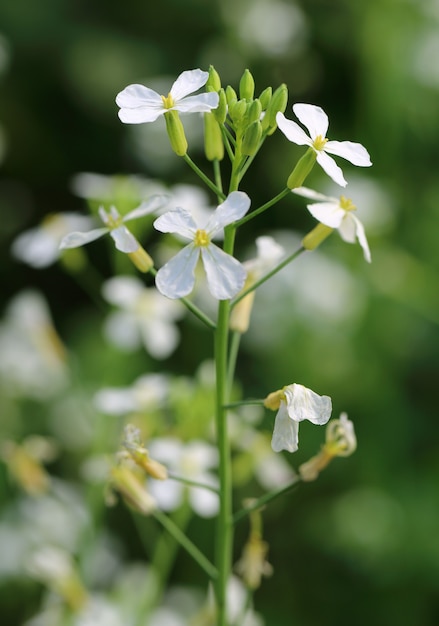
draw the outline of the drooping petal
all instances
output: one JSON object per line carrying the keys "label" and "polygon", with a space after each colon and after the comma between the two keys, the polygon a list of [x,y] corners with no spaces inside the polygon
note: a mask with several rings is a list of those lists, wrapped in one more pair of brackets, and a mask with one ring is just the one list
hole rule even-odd
{"label": "drooping petal", "polygon": [[122,225],[117,228],[110,231],[110,235],[114,241],[117,249],[122,252],[126,253],[130,253],[134,252],[138,249],[140,244],[131,232],[123,225]]}
{"label": "drooping petal", "polygon": [[245,192],[235,191],[230,193],[224,202],[217,207],[205,226],[205,230],[212,236],[213,235],[224,227],[242,218],[248,210],[251,202],[249,197]]}
{"label": "drooping petal", "polygon": [[200,254],[199,249],[191,243],[184,248],[158,271],[156,277],[156,284],[157,288],[161,293],[169,298],[174,299],[183,297],[189,294],[193,289],[195,282],[195,268]]}
{"label": "drooping petal", "polygon": [[298,187],[291,190],[295,194],[317,201],[328,202],[334,202],[338,203],[338,199],[334,197],[327,196],[311,189],[306,187]]}
{"label": "drooping petal", "polygon": [[242,288],[244,284],[246,276],[246,271],[242,264],[233,257],[211,243],[209,246],[201,248],[201,254],[207,277],[208,286],[209,290],[213,297],[219,300],[225,300],[233,298]]}
{"label": "drooping petal", "polygon": [[307,205],[309,212],[320,222],[332,228],[339,228],[339,227],[346,215],[346,211],[341,208],[338,201],[334,202],[319,202]]}
{"label": "drooping petal", "polygon": [[153,213],[161,208],[166,205],[169,201],[169,196],[157,194],[151,197],[148,201],[142,202],[142,204],[124,216],[123,221],[125,222],[145,216]]}
{"label": "drooping petal", "polygon": [[298,431],[299,425],[297,421],[293,420],[289,417],[285,402],[282,401],[278,412],[276,416],[275,421],[271,444],[273,451],[278,452],[282,450],[286,450],[292,453],[298,449]]}
{"label": "drooping petal", "polygon": [[341,186],[344,187],[347,185],[347,181],[344,178],[343,173],[341,169],[336,163],[332,157],[331,157],[323,151],[318,151],[317,156],[317,161],[322,168],[334,181]]}
{"label": "drooping petal", "polygon": [[74,248],[79,247],[95,240],[99,238],[108,232],[109,232],[108,228],[103,227],[86,232],[74,232],[70,233],[63,238],[60,244],[60,249]]}
{"label": "drooping petal", "polygon": [[293,104],[293,111],[299,120],[308,130],[313,141],[318,135],[325,139],[329,124],[328,117],[321,107],[315,105],[300,103]]}
{"label": "drooping petal", "polygon": [[276,116],[276,121],[279,128],[288,140],[298,145],[305,145],[312,146],[312,140],[308,137],[304,131],[296,122],[289,120],[285,117],[283,113],[278,112]]}
{"label": "drooping petal", "polygon": [[314,424],[321,425],[326,423],[330,417],[332,409],[332,404],[330,396],[320,396],[311,390],[299,384],[295,383],[287,386],[284,390],[287,406],[287,411],[290,419],[299,422],[304,420],[308,420]]}
{"label": "drooping petal", "polygon": [[177,103],[173,108],[181,113],[200,112],[208,112],[218,107],[219,97],[216,92],[209,92],[185,98]]}
{"label": "drooping petal", "polygon": [[365,147],[361,145],[363,144],[347,141],[329,141],[324,145],[324,150],[329,153],[343,158],[357,166],[367,167],[372,165],[369,154]]}
{"label": "drooping petal", "polygon": [[154,228],[159,231],[165,233],[177,233],[185,238],[192,239],[197,228],[197,226],[190,213],[185,208],[178,207],[165,213],[156,219],[153,224]]}
{"label": "drooping petal", "polygon": [[349,214],[346,216],[338,230],[343,240],[353,244],[356,238],[363,250],[365,260],[370,263],[371,261],[371,255],[368,243],[363,224],[360,221],[355,215]]}
{"label": "drooping petal", "polygon": [[193,93],[202,87],[207,81],[209,74],[206,72],[199,69],[183,71],[178,77],[171,88],[170,93],[174,101],[179,101],[189,94]]}

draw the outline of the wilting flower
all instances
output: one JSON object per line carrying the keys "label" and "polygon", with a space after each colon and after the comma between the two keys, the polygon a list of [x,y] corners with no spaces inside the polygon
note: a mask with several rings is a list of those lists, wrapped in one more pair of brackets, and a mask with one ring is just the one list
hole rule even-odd
{"label": "wilting flower", "polygon": [[120,309],[111,313],[106,320],[104,328],[106,335],[111,342],[125,350],[132,350],[143,344],[149,353],[157,359],[163,359],[169,356],[177,346],[179,339],[179,332],[175,322],[183,316],[185,310],[181,303],[167,299],[154,288],[146,288],[141,280],[133,276],[117,276],[106,281],[103,286],[103,294],[106,300]]}
{"label": "wilting flower", "polygon": [[226,226],[240,219],[248,211],[250,204],[250,198],[243,192],[236,191],[231,193],[222,204],[217,207],[204,227],[199,228],[188,211],[181,208],[177,208],[166,213],[158,218],[154,223],[154,227],[161,232],[170,233],[176,233],[192,241],[158,271],[156,278],[156,285],[160,292],[170,298],[178,298],[188,295],[193,289],[195,282],[195,270],[200,255],[206,272],[209,291],[218,300],[230,299],[239,292],[245,283],[246,272],[241,263],[211,242],[212,238]]}
{"label": "wilting flower", "polygon": [[308,461],[299,467],[299,473],[303,481],[311,481],[316,479],[321,471],[329,464],[332,459],[338,456],[350,456],[356,449],[357,443],[353,424],[348,418],[347,413],[341,413],[339,419],[331,420],[328,424],[326,430],[326,440],[319,454],[313,457]]}
{"label": "wilting flower", "polygon": [[329,122],[327,115],[320,107],[308,104],[298,103],[293,106],[293,110],[298,119],[309,130],[309,137],[296,122],[286,119],[283,113],[277,113],[276,120],[279,128],[290,142],[300,145],[308,145],[316,154],[316,160],[325,172],[338,184],[344,187],[347,183],[340,168],[329,154],[333,154],[344,158],[354,165],[366,167],[371,165],[370,157],[367,151],[361,144],[348,141],[331,141],[326,138]]}
{"label": "wilting flower", "polygon": [[317,201],[306,206],[313,216],[323,224],[331,228],[336,228],[343,240],[349,243],[354,243],[357,239],[363,250],[364,258],[371,263],[371,255],[363,224],[360,221],[353,213],[356,209],[356,207],[351,200],[343,196],[338,199],[333,197],[329,197],[304,187],[300,187],[293,190],[295,194]]}
{"label": "wilting flower", "polygon": [[216,92],[203,93],[192,96],[189,95],[201,88],[207,81],[209,74],[199,69],[182,72],[172,86],[168,96],[163,96],[151,89],[139,84],[131,84],[117,95],[116,102],[120,109],[118,115],[122,122],[131,124],[152,122],[165,113],[173,110],[181,113],[208,112],[218,106],[218,96]]}
{"label": "wilting flower", "polygon": [[330,417],[332,409],[331,397],[325,396],[320,396],[311,390],[299,384],[294,383],[268,395],[264,401],[264,405],[271,410],[279,410],[276,416],[272,440],[272,448],[276,453],[284,449],[290,452],[295,452],[298,448],[298,427],[300,421],[307,420],[317,425],[322,425],[327,423]]}

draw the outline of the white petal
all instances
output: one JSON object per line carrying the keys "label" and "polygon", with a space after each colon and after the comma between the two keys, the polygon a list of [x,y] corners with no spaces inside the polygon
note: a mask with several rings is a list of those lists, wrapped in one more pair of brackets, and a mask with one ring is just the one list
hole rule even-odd
{"label": "white petal", "polygon": [[326,152],[340,156],[357,166],[367,167],[372,165],[368,151],[361,144],[348,141],[338,142],[340,141],[328,141],[325,145],[324,149]]}
{"label": "white petal", "polygon": [[193,239],[197,226],[188,210],[178,207],[165,213],[156,219],[153,224],[154,228],[159,231],[165,233],[177,233],[180,235],[189,239]]}
{"label": "white petal", "polygon": [[206,272],[209,291],[217,300],[224,300],[233,298],[242,288],[244,284],[246,276],[246,271],[242,264],[233,257],[211,243],[209,246],[201,248],[201,253],[204,266]]}
{"label": "white petal", "polygon": [[311,189],[306,187],[298,187],[291,190],[291,192],[296,194],[313,200],[325,202],[329,201],[338,203],[338,199],[333,197],[327,196]]}
{"label": "white petal", "polygon": [[63,238],[60,244],[60,249],[73,248],[79,247],[95,240],[99,238],[105,234],[110,231],[106,228],[99,228],[86,232],[74,232],[67,235]]}
{"label": "white petal", "polygon": [[141,346],[141,339],[135,316],[131,313],[126,311],[116,311],[109,314],[104,323],[104,335],[110,343],[125,351],[132,351]]}
{"label": "white petal", "polygon": [[298,145],[305,145],[312,146],[312,140],[306,134],[303,130],[296,122],[286,119],[283,113],[278,112],[276,116],[276,121],[278,126],[282,133],[286,136],[288,140]]}
{"label": "white petal", "polygon": [[164,206],[169,203],[169,196],[163,195],[153,195],[148,201],[142,202],[142,204],[124,216],[123,221],[124,222],[139,218],[144,216],[149,215],[157,211]]}
{"label": "white petal", "polygon": [[293,420],[299,422],[306,419],[314,424],[322,425],[326,423],[330,417],[332,409],[332,404],[330,396],[320,396],[311,390],[299,384],[293,384],[286,387],[284,391],[286,399],[288,415]]}
{"label": "white petal", "polygon": [[116,104],[120,107],[134,109],[140,107],[151,107],[155,108],[159,105],[163,106],[163,102],[161,96],[153,90],[140,84],[132,84],[128,86],[116,96]]}
{"label": "white petal", "polygon": [[249,197],[246,193],[239,191],[235,191],[230,193],[226,200],[216,208],[205,227],[205,230],[211,235],[213,235],[224,227],[242,218],[248,210],[251,202]]}
{"label": "white petal", "polygon": [[184,248],[158,271],[156,277],[156,286],[161,293],[169,298],[174,299],[188,295],[193,289],[195,281],[195,268],[200,254],[199,249],[191,243]]}
{"label": "white petal", "polygon": [[286,450],[292,453],[298,449],[298,422],[291,419],[288,414],[286,404],[282,401],[278,412],[276,416],[271,444],[273,451],[278,452],[282,450]]}
{"label": "white petal", "polygon": [[344,178],[343,173],[341,169],[336,163],[332,157],[331,157],[323,151],[317,151],[317,161],[324,171],[338,184],[343,187],[347,186],[347,182]]}
{"label": "white petal", "polygon": [[127,253],[135,252],[140,246],[139,242],[125,226],[121,225],[121,226],[117,228],[110,231],[110,235],[114,241],[117,249],[122,252]]}
{"label": "white petal", "polygon": [[18,259],[36,268],[44,268],[55,262],[59,257],[59,243],[49,232],[45,232],[40,226],[21,233],[13,242],[11,250],[13,255]]}
{"label": "white petal", "polygon": [[208,112],[218,107],[219,97],[216,92],[210,92],[208,93],[204,93],[188,97],[180,101],[172,108],[183,113],[196,112]]}
{"label": "white petal", "polygon": [[194,511],[200,516],[206,518],[214,517],[217,513],[219,509],[219,498],[218,494],[206,489],[194,487],[189,488],[189,501]]}
{"label": "white petal", "polygon": [[139,325],[139,330],[142,336],[143,342],[147,350],[154,358],[161,359],[165,359],[174,351],[178,344],[180,337],[178,329],[172,324],[167,321],[156,318],[141,318]]}
{"label": "white petal", "polygon": [[183,500],[184,492],[184,488],[183,484],[173,480],[160,481],[158,480],[151,480],[148,484],[148,489],[150,493],[156,501],[159,508],[168,512],[175,510],[179,507]]}
{"label": "white petal", "polygon": [[368,243],[363,225],[357,217],[351,214],[347,214],[339,229],[339,233],[343,240],[349,243],[353,243],[357,239],[363,250],[364,256],[367,262],[371,263],[371,255]]}
{"label": "white petal", "polygon": [[124,108],[119,110],[118,115],[119,119],[124,123],[129,124],[138,124],[152,122],[165,113],[165,108],[157,106],[156,108],[148,107],[140,107],[133,109]]}
{"label": "white petal", "polygon": [[329,124],[328,117],[321,107],[314,105],[299,103],[293,105],[293,111],[301,123],[307,128],[310,133],[310,137],[314,140],[318,135],[325,139]]}
{"label": "white petal", "polygon": [[320,202],[307,205],[307,208],[312,215],[320,222],[332,228],[339,228],[339,227],[346,215],[346,211],[340,208],[339,201],[334,202]]}
{"label": "white petal", "polygon": [[109,303],[126,309],[134,306],[142,293],[145,289],[144,285],[141,280],[140,280],[134,276],[117,276],[106,280],[102,287],[102,295]]}
{"label": "white petal", "polygon": [[170,92],[171,95],[176,102],[180,100],[189,94],[193,93],[206,84],[209,74],[206,72],[199,69],[183,71],[178,77],[172,86]]}

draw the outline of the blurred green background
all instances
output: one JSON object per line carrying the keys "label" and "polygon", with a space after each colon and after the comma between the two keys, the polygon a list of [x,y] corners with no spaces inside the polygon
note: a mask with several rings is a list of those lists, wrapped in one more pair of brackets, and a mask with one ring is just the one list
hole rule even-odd
{"label": "blurred green background", "polygon": [[[224,83],[236,86],[245,67],[253,71],[257,91],[285,82],[289,89],[288,118],[294,101],[320,104],[330,117],[329,138],[359,141],[369,149],[374,166],[366,171],[343,166],[350,184],[345,193],[356,203],[371,245],[372,265],[365,264],[359,247],[344,244],[335,233],[314,256],[305,256],[286,270],[274,287],[257,296],[252,328],[244,340],[238,367],[244,395],[259,397],[290,382],[300,382],[333,398],[334,414],[346,411],[355,424],[359,448],[353,457],[335,461],[316,483],[303,487],[265,512],[265,535],[275,573],[257,593],[256,607],[271,626],[369,625],[436,626],[439,622],[439,455],[437,393],[439,378],[439,179],[438,175],[439,95],[439,2],[435,0],[304,0],[163,0],[155,3],[127,0],[123,3],[76,0],[42,0],[33,6],[23,0],[0,4],[0,268],[3,312],[12,296],[31,286],[45,294],[59,333],[69,350],[85,416],[66,412],[65,421],[95,419],[88,397],[102,385],[128,384],[147,369],[190,375],[209,353],[204,339],[198,340],[191,325],[176,355],[158,365],[139,352],[128,357],[106,347],[100,333],[101,312],[60,264],[38,271],[11,256],[11,241],[52,212],[86,211],[86,203],[72,191],[72,177],[80,171],[109,175],[138,174],[168,183],[197,183],[191,170],[143,128],[120,124],[114,95],[133,81],[153,85],[158,78],[168,85],[185,69],[215,65]],[[265,146],[243,187],[257,207],[281,190],[299,151],[278,132]],[[19,441],[30,433],[54,435],[43,401],[10,396],[2,384],[2,436]],[[242,255],[249,257],[254,237],[268,232],[294,238],[313,227],[313,219],[303,211],[304,202],[287,200],[246,228],[240,241]],[[0,582],[0,598],[5,625],[19,625],[37,611],[42,591],[24,576],[4,574]],[[69,444],[50,472],[75,482],[84,450]],[[317,451],[324,433],[303,424],[299,452],[288,459],[295,467]],[[98,243],[86,251],[104,278],[113,275],[107,248]],[[108,514],[104,520],[123,542],[133,523],[121,512]],[[4,511],[19,496],[2,465],[1,500]],[[320,172],[313,172],[308,184],[324,192],[337,193]],[[102,449],[118,445],[118,429],[110,428]],[[176,564],[175,580],[185,580],[185,557]],[[131,537],[125,550],[136,555],[138,547]],[[203,159],[199,141],[191,156]]]}

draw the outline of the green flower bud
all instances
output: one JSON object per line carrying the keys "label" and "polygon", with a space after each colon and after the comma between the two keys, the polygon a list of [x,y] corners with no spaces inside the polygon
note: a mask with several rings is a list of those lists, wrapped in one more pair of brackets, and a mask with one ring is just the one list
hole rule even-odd
{"label": "green flower bud", "polygon": [[230,106],[232,104],[237,101],[237,95],[235,91],[231,86],[227,86],[225,91],[228,105]]}
{"label": "green flower bud", "polygon": [[242,143],[242,153],[245,155],[251,156],[255,154],[258,149],[260,145],[260,141],[262,136],[262,127],[260,121],[256,120],[249,126],[245,132],[244,137]]}
{"label": "green flower bud", "polygon": [[308,148],[304,155],[300,158],[294,169],[290,175],[287,181],[287,188],[292,189],[302,186],[306,178],[311,171],[316,161],[317,154],[312,148]]}
{"label": "green flower bud", "polygon": [[332,233],[334,229],[324,224],[319,223],[316,227],[305,236],[302,241],[302,246],[307,250],[312,250],[316,248]]}
{"label": "green flower bud", "polygon": [[204,129],[205,151],[206,157],[209,161],[218,160],[222,160],[224,156],[224,146],[222,137],[221,128],[216,118],[213,113],[208,112],[204,114]]}
{"label": "green flower bud", "polygon": [[177,111],[173,110],[169,110],[164,115],[166,123],[166,127],[173,151],[179,156],[184,156],[187,152],[188,145],[186,139],[183,125]]}
{"label": "green flower bud", "polygon": [[267,108],[262,124],[263,130],[269,135],[273,133],[277,127],[276,119],[276,115],[279,111],[283,113],[286,108],[288,100],[288,90],[285,84],[281,84],[275,91]]}
{"label": "green flower bud", "polygon": [[218,93],[219,97],[219,103],[217,108],[212,111],[212,113],[215,117],[218,123],[222,124],[225,122],[227,114],[227,101],[225,92],[222,87]]}
{"label": "green flower bud", "polygon": [[262,107],[260,102],[257,98],[248,106],[246,114],[246,124],[249,125],[256,121],[259,121],[261,116],[262,111]]}
{"label": "green flower bud", "polygon": [[209,91],[214,91],[218,92],[221,88],[221,81],[220,77],[218,73],[213,66],[214,65],[210,65],[209,70],[209,75],[208,79],[206,83],[206,90]]}
{"label": "green flower bud", "polygon": [[254,91],[255,85],[254,80],[252,75],[248,69],[246,69],[243,74],[241,78],[239,88],[240,98],[249,101],[253,99],[254,95]]}
{"label": "green flower bud", "polygon": [[245,100],[240,100],[229,105],[229,113],[231,118],[234,123],[240,122],[243,118],[246,112],[247,108],[247,104]]}
{"label": "green flower bud", "polygon": [[269,86],[260,94],[259,99],[261,103],[262,107],[262,110],[266,110],[271,100],[272,96],[272,90],[271,86]]}

